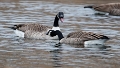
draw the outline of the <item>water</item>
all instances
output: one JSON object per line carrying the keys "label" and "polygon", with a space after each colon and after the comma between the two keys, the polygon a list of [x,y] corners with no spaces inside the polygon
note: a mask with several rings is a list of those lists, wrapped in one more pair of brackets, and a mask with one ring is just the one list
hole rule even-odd
{"label": "water", "polygon": [[[89,9],[83,9],[84,5],[96,3],[97,2],[93,0],[91,1],[82,1],[74,0],[68,1],[70,0],[62,1],[55,0],[49,1],[41,1],[37,0],[35,1],[31,0],[31,1],[14,0],[6,1],[8,0],[4,0],[0,2],[0,55],[0,68],[97,68],[119,68],[120,60],[120,46],[119,42],[120,38],[120,25],[119,20],[120,22],[120,17],[118,16],[102,16],[94,15],[94,11],[93,11]],[[56,46],[56,40],[40,40],[24,39],[16,37],[12,30],[5,27],[10,26],[14,25],[12,24],[27,23],[38,23],[52,26],[53,21],[55,16],[59,11],[64,11],[65,15],[64,23],[60,23],[60,26],[62,31],[64,35],[66,35],[70,32],[80,30],[80,29],[86,31],[90,32],[91,31],[96,33],[100,33],[109,36],[111,39],[104,45],[108,48],[84,48],[83,46],[71,45],[64,44],[60,47],[54,47],[55,44]],[[99,3],[112,2],[114,1],[109,0],[111,1],[99,1]]]}

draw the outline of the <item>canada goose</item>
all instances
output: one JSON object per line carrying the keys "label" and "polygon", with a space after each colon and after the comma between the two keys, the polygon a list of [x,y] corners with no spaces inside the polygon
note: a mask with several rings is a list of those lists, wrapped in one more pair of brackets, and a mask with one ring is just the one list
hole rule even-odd
{"label": "canada goose", "polygon": [[50,30],[60,30],[59,25],[58,21],[59,23],[59,18],[61,22],[63,22],[64,14],[63,12],[59,12],[55,17],[53,25],[53,27],[51,27],[39,24],[35,23],[29,24],[21,24],[15,25],[12,27],[8,27],[12,29],[13,29],[16,35],[20,37],[26,38],[37,39],[58,39],[57,35],[56,37],[51,37],[47,35],[46,34],[47,31]]}
{"label": "canada goose", "polygon": [[104,45],[104,44],[109,38],[106,36],[99,34],[98,34],[91,32],[86,32],[80,31],[72,32],[67,35],[68,36],[64,38],[63,33],[62,35],[61,31],[57,30],[56,31],[52,30],[49,30],[47,34],[48,35],[52,36],[56,36],[57,35],[59,39],[59,43],[71,44],[80,45],[94,45],[92,44],[97,45]]}
{"label": "canada goose", "polygon": [[120,3],[110,3],[106,4],[94,5],[84,6],[84,8],[90,8],[96,11],[98,11],[98,13],[100,13],[108,15],[120,16]]}

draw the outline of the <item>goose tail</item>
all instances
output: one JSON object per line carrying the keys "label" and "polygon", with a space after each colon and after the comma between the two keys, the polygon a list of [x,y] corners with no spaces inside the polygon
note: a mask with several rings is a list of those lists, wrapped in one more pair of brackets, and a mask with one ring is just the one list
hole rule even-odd
{"label": "goose tail", "polygon": [[93,8],[93,6],[84,6],[84,8]]}
{"label": "goose tail", "polygon": [[16,27],[16,25],[10,27],[6,27],[14,30],[18,29]]}
{"label": "goose tail", "polygon": [[110,38],[106,36],[103,36],[99,39],[104,39],[109,40]]}

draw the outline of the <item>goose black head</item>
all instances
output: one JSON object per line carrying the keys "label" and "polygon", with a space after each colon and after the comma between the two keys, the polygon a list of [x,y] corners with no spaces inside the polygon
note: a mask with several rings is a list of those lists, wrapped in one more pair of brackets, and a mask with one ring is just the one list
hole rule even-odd
{"label": "goose black head", "polygon": [[57,16],[60,20],[63,24],[64,13],[63,12],[59,12],[57,15]]}
{"label": "goose black head", "polygon": [[64,13],[63,12],[59,12],[55,17],[53,25],[55,27],[59,27],[59,19],[63,24]]}

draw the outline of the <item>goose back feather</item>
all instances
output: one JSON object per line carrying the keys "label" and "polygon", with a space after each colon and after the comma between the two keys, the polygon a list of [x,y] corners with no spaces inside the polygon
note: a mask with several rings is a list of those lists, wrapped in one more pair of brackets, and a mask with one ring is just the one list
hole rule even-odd
{"label": "goose back feather", "polygon": [[50,27],[43,25],[35,23],[31,24],[24,24],[14,25],[16,28],[17,29],[24,32],[28,30],[41,32],[44,31],[48,31],[46,30],[53,28],[51,27]]}
{"label": "goose back feather", "polygon": [[90,40],[102,39],[106,39],[108,37],[103,36],[105,35],[98,34],[91,32],[87,32],[79,31],[75,31],[77,32],[72,32],[67,35],[67,38],[79,38],[83,39]]}

